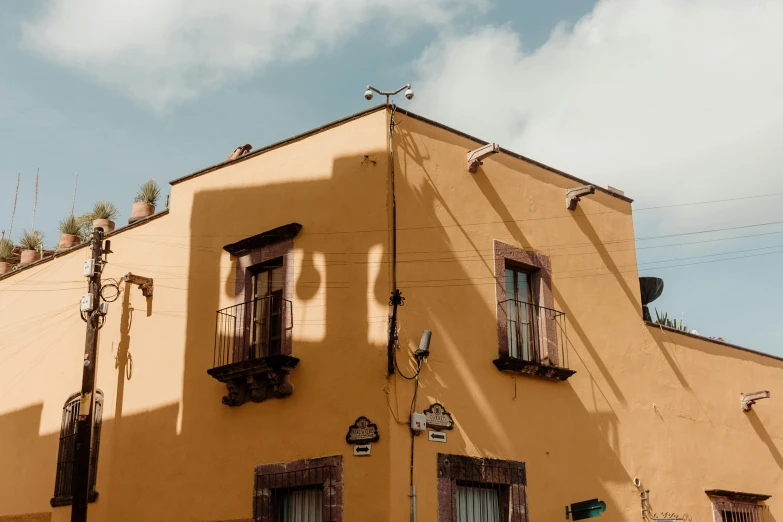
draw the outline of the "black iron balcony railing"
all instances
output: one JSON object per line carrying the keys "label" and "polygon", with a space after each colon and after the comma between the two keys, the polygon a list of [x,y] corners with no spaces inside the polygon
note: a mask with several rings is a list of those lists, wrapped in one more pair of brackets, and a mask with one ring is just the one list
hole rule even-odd
{"label": "black iron balcony railing", "polygon": [[565,313],[554,309],[517,300],[510,299],[500,302],[500,308],[506,315],[506,334],[507,350],[495,364],[502,370],[516,371],[539,375],[553,373],[547,368],[556,368],[564,371],[551,376],[563,380],[575,372],[568,370],[568,345]]}
{"label": "black iron balcony railing", "polygon": [[235,363],[268,357],[281,354],[286,332],[292,328],[292,313],[291,302],[277,295],[269,295],[217,311],[216,335],[213,362],[213,369]]}

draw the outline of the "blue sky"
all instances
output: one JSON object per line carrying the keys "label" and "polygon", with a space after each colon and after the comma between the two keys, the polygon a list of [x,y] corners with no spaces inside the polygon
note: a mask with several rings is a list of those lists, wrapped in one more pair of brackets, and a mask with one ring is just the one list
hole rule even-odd
{"label": "blue sky", "polygon": [[[8,229],[17,172],[23,174],[13,236],[31,225],[35,169],[41,168],[36,223],[52,245],[57,240],[57,221],[69,213],[75,172],[80,173],[76,212],[84,212],[98,198],[114,201],[126,222],[136,187],[152,176],[168,191],[167,181],[223,160],[240,143],[259,147],[367,107],[361,94],[367,83],[390,89],[411,81],[417,94],[410,109],[602,185],[618,186],[633,198],[641,273],[664,277],[667,289],[654,305],[684,320],[700,333],[783,356],[777,298],[783,291],[777,272],[783,253],[783,224],[759,225],[783,220],[775,194],[783,193],[783,151],[776,139],[783,131],[783,75],[777,66],[783,3],[775,1],[685,0],[519,1],[481,0],[316,0],[216,3],[205,0],[141,0],[121,6],[90,0],[9,0],[0,7],[0,228]],[[747,197],[758,198],[642,210],[651,207]]]}

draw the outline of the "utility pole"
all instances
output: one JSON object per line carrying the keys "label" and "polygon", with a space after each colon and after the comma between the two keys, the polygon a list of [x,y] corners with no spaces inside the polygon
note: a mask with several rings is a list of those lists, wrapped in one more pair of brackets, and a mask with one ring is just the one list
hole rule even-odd
{"label": "utility pole", "polygon": [[[85,262],[85,276],[89,276],[89,293],[82,296],[81,314],[87,324],[82,384],[75,440],[75,449],[72,482],[72,507],[71,522],[86,522],[90,479],[90,468],[94,415],[98,332],[105,310],[101,310],[101,278],[103,246],[103,228],[95,227],[92,233],[91,244],[91,259]],[[106,254],[110,248],[107,244]]]}

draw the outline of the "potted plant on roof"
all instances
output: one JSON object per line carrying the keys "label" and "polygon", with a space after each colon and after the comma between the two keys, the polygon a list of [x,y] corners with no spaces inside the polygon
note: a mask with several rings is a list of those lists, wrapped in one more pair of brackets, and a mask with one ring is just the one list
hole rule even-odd
{"label": "potted plant on roof", "polygon": [[75,216],[72,214],[60,221],[58,227],[61,234],[59,240],[57,250],[65,250],[81,243],[81,239],[80,235],[82,228],[79,222]]}
{"label": "potted plant on roof", "polygon": [[152,178],[140,186],[134,200],[131,217],[128,222],[129,224],[152,215],[155,213],[155,206],[160,196],[160,189],[156,181]]}
{"label": "potted plant on roof", "polygon": [[92,228],[101,227],[105,233],[109,233],[115,230],[115,224],[114,220],[120,215],[114,204],[108,201],[99,201],[95,203],[92,211],[88,215],[92,222]]}
{"label": "potted plant on roof", "polygon": [[9,261],[12,255],[14,250],[14,244],[10,239],[4,238],[0,240],[0,274],[3,274],[12,271],[12,266]]}
{"label": "potted plant on roof", "polygon": [[38,261],[41,257],[41,251],[44,237],[42,232],[34,229],[28,230],[24,230],[19,242],[22,248],[20,256],[20,264],[23,265]]}

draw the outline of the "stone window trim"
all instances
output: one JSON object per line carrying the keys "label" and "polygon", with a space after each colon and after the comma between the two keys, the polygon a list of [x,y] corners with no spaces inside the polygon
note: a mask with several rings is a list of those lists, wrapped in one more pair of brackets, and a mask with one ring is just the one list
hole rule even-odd
{"label": "stone window trim", "polygon": [[[510,298],[506,295],[505,278],[505,271],[507,266],[517,267],[529,272],[531,281],[531,293],[535,302],[531,304],[554,309],[552,289],[551,264],[548,256],[537,252],[529,251],[495,240],[494,245],[495,274],[496,284],[498,331],[498,350],[500,359],[509,358],[508,341],[508,320],[505,301]],[[539,338],[534,340],[538,343],[541,356],[541,365],[558,366],[560,362],[558,353],[556,323],[554,319],[544,313],[539,320],[538,328]]]}
{"label": "stone window trim", "polygon": [[526,489],[526,466],[524,462],[507,460],[472,457],[439,453],[437,457],[438,505],[438,522],[457,522],[457,490],[459,483],[483,484],[507,487],[505,497],[499,500],[501,504],[502,522],[528,522],[528,513]]}
{"label": "stone window trim", "polygon": [[[235,277],[235,304],[241,304],[253,300],[253,277],[257,268],[277,259],[281,259],[283,268],[283,297],[288,303],[292,302],[294,294],[294,239],[301,229],[301,225],[297,223],[291,223],[251,237],[230,245],[223,248],[236,258]],[[283,306],[283,329],[280,352],[281,355],[292,355],[292,310],[287,306]]]}
{"label": "stone window trim", "polygon": [[738,515],[740,519],[757,520],[761,522],[767,520],[768,512],[768,506],[762,503],[770,498],[770,495],[757,494],[723,490],[708,490],[704,492],[710,497],[712,505],[713,516],[714,522],[725,522],[723,514],[728,513]]}
{"label": "stone window trim", "polygon": [[299,488],[323,486],[323,522],[343,522],[344,490],[343,456],[339,455],[278,463],[257,465],[255,469],[255,480],[253,506],[253,522],[276,522],[275,513],[272,508],[273,498],[276,491],[284,490],[293,491]]}

